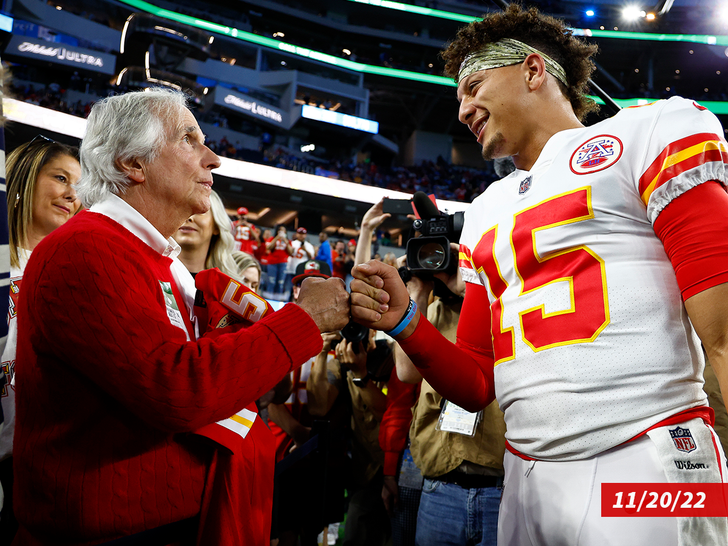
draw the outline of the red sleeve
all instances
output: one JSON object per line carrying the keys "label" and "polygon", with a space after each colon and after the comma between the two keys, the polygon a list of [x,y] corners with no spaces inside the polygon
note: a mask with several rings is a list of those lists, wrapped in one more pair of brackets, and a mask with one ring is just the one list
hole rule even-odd
{"label": "red sleeve", "polygon": [[691,189],[673,200],[659,215],[653,224],[655,232],[662,242],[675,271],[677,282],[684,300],[716,285],[728,282],[728,194],[720,182],[710,181]]}
{"label": "red sleeve", "polygon": [[68,372],[92,382],[120,404],[155,428],[172,432],[191,431],[233,415],[273,387],[285,374],[319,352],[322,341],[318,329],[307,313],[292,303],[246,329],[209,339],[188,342],[180,329],[173,326],[167,317],[159,281],[155,276],[153,251],[141,243],[118,237],[115,241],[94,222],[81,234],[77,229],[72,238],[49,236],[33,253],[26,271],[34,289],[25,291],[25,316],[34,318],[24,325],[33,331],[29,343],[40,353],[67,368]]}
{"label": "red sleeve", "polygon": [[399,343],[423,376],[441,396],[471,412],[475,412],[484,408],[495,399],[493,373],[493,357],[490,328],[490,306],[486,289],[482,286],[466,282],[466,293],[458,324],[457,343],[454,345],[443,336],[422,315],[413,334]]}
{"label": "red sleeve", "polygon": [[399,459],[406,446],[407,438],[412,419],[412,407],[416,402],[419,384],[406,384],[399,380],[395,369],[393,369],[387,385],[387,407],[380,424],[379,435],[379,443],[385,455],[384,468],[384,475],[395,476]]}

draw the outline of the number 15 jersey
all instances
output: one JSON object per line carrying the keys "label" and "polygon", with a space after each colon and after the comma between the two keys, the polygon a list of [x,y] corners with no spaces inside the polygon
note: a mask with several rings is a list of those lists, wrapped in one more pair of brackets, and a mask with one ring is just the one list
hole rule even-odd
{"label": "number 15 jersey", "polygon": [[572,460],[590,457],[625,442],[673,414],[708,403],[702,388],[703,357],[700,342],[687,317],[671,263],[653,229],[654,220],[673,198],[710,179],[728,183],[728,150],[719,121],[696,102],[676,98],[630,109],[595,125],[556,133],[548,142],[530,171],[518,170],[488,188],[467,210],[461,242],[461,268],[465,281],[484,285],[489,293],[496,396],[506,417],[508,443],[525,455],[544,460]]}

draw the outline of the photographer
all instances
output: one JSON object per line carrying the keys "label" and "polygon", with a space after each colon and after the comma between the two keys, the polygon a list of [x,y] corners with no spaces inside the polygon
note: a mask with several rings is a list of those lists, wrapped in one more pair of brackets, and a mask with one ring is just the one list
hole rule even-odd
{"label": "photographer", "polygon": [[[421,383],[419,396],[412,410],[412,425],[410,429],[410,446],[412,458],[424,477],[417,519],[416,544],[420,546],[443,544],[471,544],[496,546],[498,511],[503,482],[503,458],[505,447],[505,423],[496,401],[477,413],[466,413],[455,407],[457,422],[448,422],[448,417],[453,414],[452,407],[421,375],[404,352],[397,346],[395,357],[398,377],[407,383]],[[446,338],[454,341],[463,300],[464,287],[458,275],[448,279],[450,286],[446,286],[439,278],[445,275],[414,274],[407,284],[408,293],[428,319]],[[457,245],[452,245],[452,251],[457,253]],[[430,304],[431,293],[435,297]]]}
{"label": "photographer", "polygon": [[[309,457],[304,458],[284,473],[275,476],[278,502],[274,520],[273,538],[279,538],[279,546],[295,545],[298,539],[303,546],[316,543],[316,538],[322,529],[318,512],[321,507],[311,503],[302,503],[300,498],[308,492],[325,487],[326,509],[324,516],[326,525],[344,520],[344,486],[349,414],[348,397],[338,395],[346,390],[346,383],[340,378],[334,381],[330,403],[322,412],[315,396],[309,394],[308,385],[312,376],[323,375],[325,381],[332,366],[338,367],[331,350],[331,342],[342,337],[336,333],[327,333],[322,335],[324,343],[320,353],[290,374],[292,387],[289,398],[282,404],[271,403],[268,407],[269,425],[276,439],[276,463],[309,440],[315,419],[329,421],[330,440],[326,480],[314,468]],[[330,270],[325,262],[310,260],[299,264],[292,280],[294,303],[298,299],[303,281],[308,277],[330,278]]]}
{"label": "photographer", "polygon": [[385,340],[374,341],[374,331],[352,329],[348,327],[343,330],[343,339],[330,338],[335,346],[336,360],[329,361],[327,368],[318,364],[319,359],[323,360],[323,353],[318,358],[311,371],[307,384],[308,408],[311,415],[326,415],[342,393],[351,397],[351,413],[350,422],[352,437],[350,449],[352,456],[351,480],[347,487],[349,494],[349,503],[343,544],[377,545],[386,543],[390,535],[389,521],[381,497],[383,481],[382,467],[384,462],[384,454],[378,443],[379,427],[388,400],[384,390],[393,373],[394,363],[390,347]]}

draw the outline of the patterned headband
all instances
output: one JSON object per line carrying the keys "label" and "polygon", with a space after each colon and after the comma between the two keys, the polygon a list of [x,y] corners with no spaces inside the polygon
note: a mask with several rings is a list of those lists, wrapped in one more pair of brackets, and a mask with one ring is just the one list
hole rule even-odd
{"label": "patterned headband", "polygon": [[565,85],[568,85],[565,71],[557,62],[542,52],[526,44],[512,38],[504,38],[499,41],[487,44],[484,48],[467,56],[461,64],[458,74],[458,83],[471,74],[483,70],[508,66],[520,63],[530,54],[539,54],[545,61],[546,71]]}

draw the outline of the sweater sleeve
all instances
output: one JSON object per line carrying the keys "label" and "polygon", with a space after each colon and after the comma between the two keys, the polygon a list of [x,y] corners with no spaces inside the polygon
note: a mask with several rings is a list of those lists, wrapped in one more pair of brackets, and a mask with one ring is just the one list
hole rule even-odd
{"label": "sweater sleeve", "polygon": [[379,443],[385,455],[384,468],[384,475],[395,476],[399,458],[406,446],[408,433],[412,419],[412,407],[416,401],[419,384],[405,384],[398,379],[396,370],[393,370],[387,385],[387,406],[380,425],[379,434]]}
{"label": "sweater sleeve", "polygon": [[19,317],[26,317],[30,343],[34,350],[53,353],[51,359],[78,372],[152,427],[172,432],[190,431],[233,415],[273,387],[285,374],[319,352],[321,345],[321,336],[313,320],[297,305],[288,305],[248,328],[213,338],[188,342],[183,332],[170,323],[154,265],[155,253],[131,245],[76,232],[73,237],[53,239],[53,244],[39,245],[27,270],[30,288],[21,305],[27,309]]}

